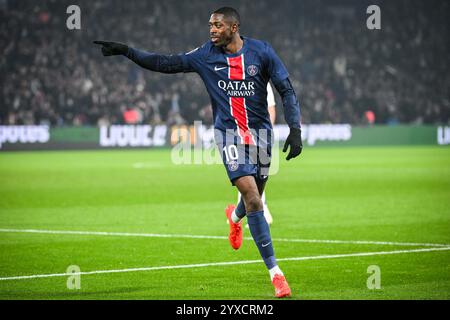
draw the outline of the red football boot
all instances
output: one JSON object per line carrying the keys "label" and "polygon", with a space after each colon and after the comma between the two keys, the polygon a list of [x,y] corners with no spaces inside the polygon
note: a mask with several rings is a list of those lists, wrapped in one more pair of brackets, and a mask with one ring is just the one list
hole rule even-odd
{"label": "red football boot", "polygon": [[231,218],[231,216],[236,206],[232,205],[228,205],[226,209],[225,210],[226,216],[228,220],[230,226],[229,241],[234,250],[238,250],[240,247],[242,243],[243,238],[242,221],[237,222],[239,223],[234,223]]}
{"label": "red football boot", "polygon": [[279,274],[276,274],[273,279],[272,282],[275,288],[275,295],[277,298],[290,297],[291,293],[291,290],[284,276]]}

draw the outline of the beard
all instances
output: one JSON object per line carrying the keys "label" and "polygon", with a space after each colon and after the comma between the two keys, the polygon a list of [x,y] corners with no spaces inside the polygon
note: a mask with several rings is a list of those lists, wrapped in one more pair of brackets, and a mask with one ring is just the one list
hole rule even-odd
{"label": "beard", "polygon": [[218,38],[216,42],[213,42],[214,45],[218,47],[226,47],[232,41],[233,37],[233,36],[230,31],[230,33],[228,34],[224,34],[219,38]]}

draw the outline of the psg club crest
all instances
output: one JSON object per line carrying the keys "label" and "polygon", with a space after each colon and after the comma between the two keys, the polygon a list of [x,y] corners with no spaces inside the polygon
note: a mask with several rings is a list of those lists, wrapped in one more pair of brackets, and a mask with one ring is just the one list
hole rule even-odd
{"label": "psg club crest", "polygon": [[233,160],[234,161],[229,162],[228,167],[231,172],[233,172],[237,170],[239,165],[238,165],[237,161]]}
{"label": "psg club crest", "polygon": [[255,76],[258,72],[258,67],[255,65],[249,65],[247,69],[247,73],[251,76]]}

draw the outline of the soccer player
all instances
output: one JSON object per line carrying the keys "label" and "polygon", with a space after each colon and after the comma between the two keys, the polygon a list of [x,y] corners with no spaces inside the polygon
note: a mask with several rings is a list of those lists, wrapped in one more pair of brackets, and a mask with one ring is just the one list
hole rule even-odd
{"label": "soccer player", "polygon": [[[270,119],[272,125],[274,125],[276,117],[276,104],[274,95],[272,87],[268,81],[267,86],[267,102]],[[268,224],[271,225],[273,221],[273,218],[268,207],[265,194],[265,191],[262,192],[261,198],[263,205],[264,216]],[[225,210],[227,217],[235,210],[235,206],[230,203]],[[237,203],[241,202],[241,194],[242,193],[238,192],[238,198]],[[246,228],[249,228],[249,225],[247,223]],[[228,218],[227,219],[226,223],[229,223]]]}
{"label": "soccer player", "polygon": [[229,179],[242,195],[242,199],[236,208],[228,217],[230,224],[229,240],[233,249],[239,249],[242,239],[241,217],[246,215],[252,237],[268,270],[275,289],[275,296],[279,298],[291,296],[291,290],[282,271],[279,267],[275,256],[268,223],[264,218],[263,205],[261,198],[268,176],[272,142],[272,127],[269,117],[266,99],[267,93],[266,85],[270,79],[282,98],[285,118],[290,128],[290,132],[284,144],[283,152],[289,151],[286,160],[297,157],[302,151],[300,120],[300,106],[289,79],[289,74],[272,47],[266,42],[241,36],[239,32],[240,24],[240,16],[234,8],[224,7],[213,12],[209,19],[210,40],[198,48],[189,52],[175,55],[164,55],[141,51],[120,43],[101,41],[93,41],[102,46],[103,56],[124,55],[142,67],[153,71],[165,73],[194,72],[198,73],[202,79],[210,96],[213,110],[216,143],[221,151],[223,160]]}

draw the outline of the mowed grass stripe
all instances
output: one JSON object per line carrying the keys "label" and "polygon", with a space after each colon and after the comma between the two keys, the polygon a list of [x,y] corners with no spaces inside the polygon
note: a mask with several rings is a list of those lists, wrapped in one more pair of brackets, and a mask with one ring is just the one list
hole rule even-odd
{"label": "mowed grass stripe", "polygon": [[[4,299],[273,299],[273,288],[253,240],[249,241],[236,253],[230,248],[227,238],[228,228],[223,210],[228,204],[236,202],[236,189],[231,187],[222,165],[196,165],[176,166],[171,163],[170,150],[104,150],[75,152],[2,152],[0,158],[0,228],[30,230],[106,232],[111,233],[134,233],[128,236],[21,233],[0,233],[1,277],[65,273],[68,265],[79,265],[82,272],[147,267],[160,267],[257,260],[261,262],[250,264],[168,269],[158,271],[115,273],[85,277],[81,291],[67,290],[65,277],[26,280],[0,281],[0,297]],[[276,222],[271,227],[277,258],[302,258],[297,262],[279,262],[292,287],[294,299],[450,299],[449,251],[433,251],[437,244],[450,244],[450,197],[450,147],[437,147],[306,148],[299,159],[287,162],[281,158],[279,174],[270,177],[267,189],[268,204]],[[434,248],[428,253],[373,255],[350,258],[321,258],[305,260],[311,257]],[[379,265],[383,275],[383,289],[375,291],[366,289],[368,265]],[[433,246],[387,246],[388,241],[393,243],[429,243]],[[171,235],[199,236],[203,238],[175,238]],[[134,234],[154,234],[159,237],[139,237]],[[144,167],[137,170],[136,163]],[[237,283],[230,286],[230,279]]]}
{"label": "mowed grass stripe", "polygon": [[[81,275],[104,274],[134,272],[151,271],[169,269],[181,269],[192,268],[211,267],[220,266],[237,265],[263,263],[259,260],[244,260],[242,261],[219,262],[211,263],[181,265],[165,266],[151,267],[133,268],[113,270],[102,270],[85,272],[71,273],[48,274],[21,276],[1,277],[0,281],[11,280],[20,280],[40,278],[59,277]],[[400,254],[409,253],[419,253],[437,251],[445,251],[450,250],[450,247],[445,247],[441,248],[428,248],[405,250],[386,251],[357,253],[346,254],[326,255],[299,257],[284,258],[276,259],[279,261],[297,261],[308,260],[331,259],[354,257]]]}
{"label": "mowed grass stripe", "polygon": [[[9,233],[27,233],[50,234],[77,235],[109,236],[139,237],[170,238],[181,238],[204,239],[209,239],[228,240],[228,237],[224,236],[202,235],[174,234],[164,234],[142,233],[114,232],[88,231],[55,230],[29,229],[8,229],[0,228],[0,232]],[[419,246],[442,247],[448,247],[450,244],[419,243],[401,242],[374,241],[358,240],[334,240],[312,239],[300,239],[278,238],[273,238],[272,241],[289,242],[312,243],[348,244],[382,245],[403,246]],[[244,237],[245,240],[253,240],[253,237]]]}

